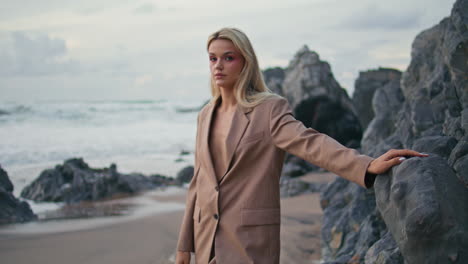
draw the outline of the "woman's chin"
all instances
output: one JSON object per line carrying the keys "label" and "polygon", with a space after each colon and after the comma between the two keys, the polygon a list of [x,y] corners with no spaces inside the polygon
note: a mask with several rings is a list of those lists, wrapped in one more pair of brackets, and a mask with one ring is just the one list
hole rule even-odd
{"label": "woman's chin", "polygon": [[216,82],[215,82],[218,87],[226,88],[231,87],[233,86],[231,85],[227,82],[223,80],[216,80]]}

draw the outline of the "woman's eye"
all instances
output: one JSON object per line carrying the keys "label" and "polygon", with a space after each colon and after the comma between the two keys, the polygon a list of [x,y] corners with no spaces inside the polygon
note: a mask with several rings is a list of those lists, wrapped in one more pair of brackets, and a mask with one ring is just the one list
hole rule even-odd
{"label": "woman's eye", "polygon": [[215,60],[216,62],[216,58],[214,57],[210,57],[209,60],[214,62]]}
{"label": "woman's eye", "polygon": [[228,61],[232,61],[234,58],[231,56],[227,56],[226,59]]}

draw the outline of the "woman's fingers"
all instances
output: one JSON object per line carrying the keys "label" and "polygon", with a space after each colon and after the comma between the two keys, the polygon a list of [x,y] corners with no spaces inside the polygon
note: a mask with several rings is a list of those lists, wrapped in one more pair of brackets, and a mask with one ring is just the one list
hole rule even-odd
{"label": "woman's fingers", "polygon": [[425,157],[429,156],[428,154],[420,153],[419,152],[407,149],[391,149],[373,161],[369,166],[367,172],[375,174],[379,174],[384,173],[389,169],[394,166],[400,164],[407,159],[405,158],[407,157],[415,156],[420,157]]}
{"label": "woman's fingers", "polygon": [[385,154],[387,159],[388,160],[392,159],[396,157],[411,156],[426,157],[429,155],[412,150],[406,149],[393,149],[391,150],[390,150]]}
{"label": "woman's fingers", "polygon": [[405,160],[407,159],[403,157],[394,157],[396,158],[392,158],[389,162],[390,164],[389,168],[390,168],[396,165],[400,164]]}

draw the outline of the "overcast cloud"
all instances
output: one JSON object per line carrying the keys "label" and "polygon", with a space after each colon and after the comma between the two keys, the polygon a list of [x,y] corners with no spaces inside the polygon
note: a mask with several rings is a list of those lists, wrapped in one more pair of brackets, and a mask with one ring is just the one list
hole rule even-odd
{"label": "overcast cloud", "polygon": [[422,0],[382,2],[367,0],[319,0],[263,1],[247,0],[230,1],[212,0],[184,1],[178,0],[157,0],[151,1],[93,0],[69,1],[57,0],[35,1],[17,0],[13,1],[1,1],[0,18],[0,100],[47,100],[158,99],[204,100],[209,97],[208,81],[209,75],[205,44],[208,35],[223,26],[235,26],[247,33],[253,43],[262,68],[278,66],[285,67],[296,51],[305,44],[320,55],[321,59],[329,62],[336,78],[351,96],[354,82],[360,71],[382,67],[392,67],[405,70],[410,60],[411,42],[419,32],[432,26],[448,15],[455,0]]}

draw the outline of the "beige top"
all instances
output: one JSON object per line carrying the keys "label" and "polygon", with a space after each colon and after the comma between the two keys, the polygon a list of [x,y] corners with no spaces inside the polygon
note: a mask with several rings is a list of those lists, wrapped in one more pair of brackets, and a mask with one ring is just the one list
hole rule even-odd
{"label": "beige top", "polygon": [[229,159],[227,151],[226,142],[229,130],[231,125],[234,112],[220,112],[219,107],[215,107],[214,113],[212,122],[209,133],[209,146],[210,152],[214,167],[216,176],[218,183],[226,171],[228,165]]}

